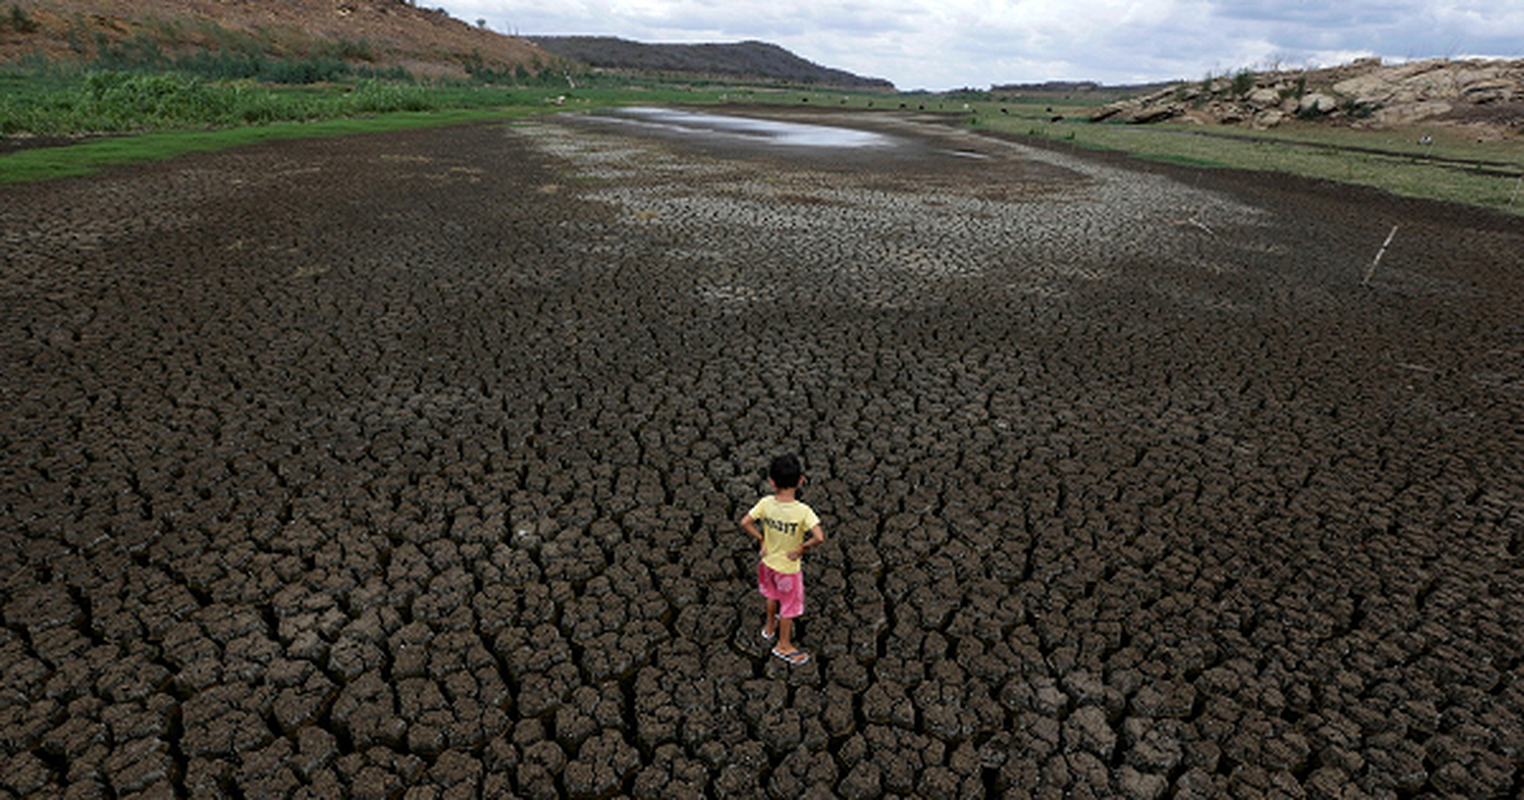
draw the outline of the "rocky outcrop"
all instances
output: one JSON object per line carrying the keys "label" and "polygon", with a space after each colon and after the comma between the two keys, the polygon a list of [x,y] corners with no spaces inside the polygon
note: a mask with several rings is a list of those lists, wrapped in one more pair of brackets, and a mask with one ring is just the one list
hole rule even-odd
{"label": "rocky outcrop", "polygon": [[1422,122],[1474,124],[1504,135],[1517,135],[1524,130],[1524,60],[1425,60],[1385,66],[1380,59],[1363,59],[1341,67],[1302,71],[1247,72],[1174,87],[1103,107],[1092,115],[1092,120],[1143,124],[1172,119],[1208,123],[1273,127],[1289,119],[1322,119],[1368,126],[1390,126]]}

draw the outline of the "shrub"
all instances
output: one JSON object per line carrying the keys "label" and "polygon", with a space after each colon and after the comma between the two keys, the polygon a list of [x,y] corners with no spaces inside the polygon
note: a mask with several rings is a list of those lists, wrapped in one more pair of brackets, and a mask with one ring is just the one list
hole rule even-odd
{"label": "shrub", "polygon": [[353,75],[360,78],[374,79],[398,82],[412,82],[414,78],[405,67],[398,65],[388,68],[360,67],[352,69]]}
{"label": "shrub", "polygon": [[1305,96],[1307,80],[1305,76],[1299,76],[1292,86],[1281,89],[1280,94],[1282,99],[1296,98],[1298,100]]}
{"label": "shrub", "polygon": [[344,60],[354,60],[368,62],[373,62],[377,59],[374,49],[369,41],[364,39],[357,40],[341,39],[326,49],[335,57]]}
{"label": "shrub", "polygon": [[1298,119],[1309,121],[1313,121],[1320,120],[1328,116],[1330,112],[1321,108],[1316,105],[1309,105],[1305,107],[1299,108],[1296,115]]}
{"label": "shrub", "polygon": [[141,126],[145,123],[172,124],[222,121],[232,109],[226,97],[193,77],[176,73],[145,75],[110,71],[89,73],[85,78],[83,110],[118,129],[128,129]]}
{"label": "shrub", "polygon": [[85,37],[88,32],[88,28],[81,14],[76,14],[70,22],[66,33],[66,37],[70,50],[77,55],[84,55],[86,51]]}
{"label": "shrub", "polygon": [[1352,119],[1368,119],[1377,111],[1382,107],[1379,103],[1365,102],[1358,101],[1354,99],[1349,99],[1342,103],[1341,108],[1348,117]]}
{"label": "shrub", "polygon": [[102,33],[96,33],[96,56],[92,65],[97,69],[112,70],[146,69],[153,70],[162,70],[169,64],[161,45],[155,40],[143,34],[139,34],[118,44],[114,44]]}
{"label": "shrub", "polygon": [[1231,84],[1231,91],[1234,96],[1239,97],[1247,96],[1254,88],[1256,81],[1254,73],[1247,69],[1241,69],[1234,74]]}
{"label": "shrub", "polygon": [[300,60],[287,60],[267,62],[265,67],[255,77],[266,82],[297,85],[301,85],[332,81],[349,75],[353,70],[345,61],[329,58],[316,57]]}
{"label": "shrub", "polygon": [[8,16],[4,21],[3,27],[17,33],[34,33],[40,29],[40,25],[34,20],[22,9],[18,5],[12,4]]}
{"label": "shrub", "polygon": [[201,50],[177,58],[174,63],[174,68],[179,71],[215,80],[228,80],[255,79],[267,70],[268,66],[267,60],[261,57],[237,53],[225,50]]}
{"label": "shrub", "polygon": [[348,95],[348,104],[353,113],[385,113],[397,111],[425,111],[434,109],[436,105],[425,88],[414,86],[409,86],[372,80],[361,80]]}
{"label": "shrub", "polygon": [[347,62],[330,57],[313,57],[302,59],[276,59],[224,50],[198,52],[177,58],[173,63],[174,70],[214,80],[233,80],[250,79],[268,83],[300,85],[335,81],[349,77],[356,72]]}

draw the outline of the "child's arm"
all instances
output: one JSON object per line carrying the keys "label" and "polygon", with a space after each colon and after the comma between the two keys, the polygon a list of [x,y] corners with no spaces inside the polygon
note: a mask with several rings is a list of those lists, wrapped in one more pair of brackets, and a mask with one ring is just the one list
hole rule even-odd
{"label": "child's arm", "polygon": [[825,537],[823,530],[820,524],[816,524],[810,531],[811,535],[809,539],[804,540],[798,548],[789,554],[790,559],[796,561],[801,559],[803,554],[806,550],[817,546],[824,543]]}
{"label": "child's arm", "polygon": [[755,521],[748,512],[744,514],[739,521],[740,528],[752,538],[757,541],[761,555],[766,556],[766,549],[765,540]]}

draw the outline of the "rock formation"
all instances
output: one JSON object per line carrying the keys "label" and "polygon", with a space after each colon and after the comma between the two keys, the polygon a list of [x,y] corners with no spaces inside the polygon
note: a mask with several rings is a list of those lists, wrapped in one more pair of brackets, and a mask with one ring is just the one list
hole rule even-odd
{"label": "rock formation", "polygon": [[1269,128],[1292,118],[1327,120],[1374,127],[1423,123],[1472,125],[1495,136],[1517,136],[1524,131],[1524,60],[1460,60],[1434,59],[1387,65],[1372,57],[1334,68],[1297,71],[1245,72],[1177,86],[1102,107],[1090,119],[1140,124],[1169,120],[1192,121],[1207,124],[1235,124]]}

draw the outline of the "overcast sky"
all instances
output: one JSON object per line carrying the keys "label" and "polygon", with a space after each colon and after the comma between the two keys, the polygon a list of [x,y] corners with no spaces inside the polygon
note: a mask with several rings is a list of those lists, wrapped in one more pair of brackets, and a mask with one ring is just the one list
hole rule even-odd
{"label": "overcast sky", "polygon": [[442,5],[456,18],[518,35],[609,35],[642,42],[685,43],[757,40],[777,44],[817,64],[890,80],[901,90],[935,90],[1054,80],[1096,80],[1107,84],[1202,78],[1246,67],[1328,65],[1372,55],[1398,60],[1433,57],[1495,56],[1524,59],[1524,0],[843,0],[779,0],[738,2],[689,0],[447,0]]}

